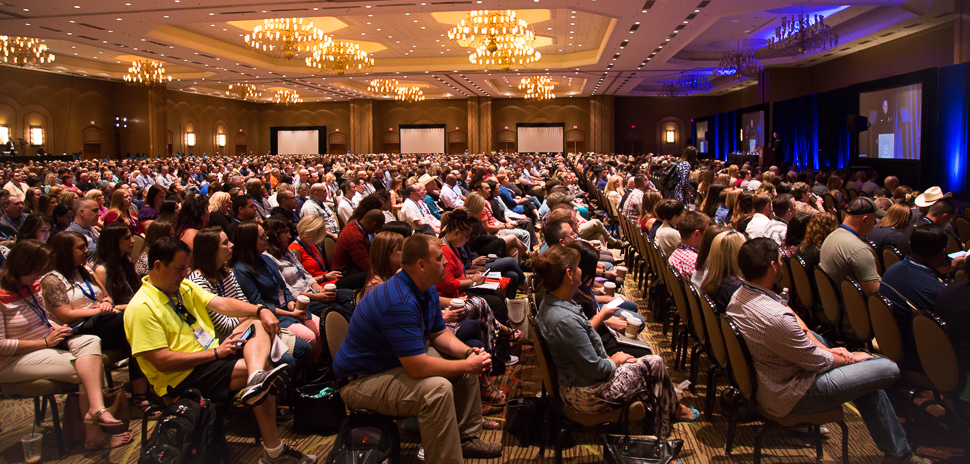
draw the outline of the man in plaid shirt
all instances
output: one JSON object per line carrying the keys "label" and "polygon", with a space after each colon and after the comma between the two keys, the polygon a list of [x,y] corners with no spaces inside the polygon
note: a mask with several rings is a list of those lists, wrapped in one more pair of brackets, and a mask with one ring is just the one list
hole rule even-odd
{"label": "man in plaid shirt", "polygon": [[681,241],[677,248],[668,259],[669,264],[677,270],[680,275],[681,279],[689,281],[696,267],[696,262],[700,245],[705,232],[710,224],[710,218],[705,214],[694,211],[687,211],[677,225],[677,229],[681,236]]}
{"label": "man in plaid shirt", "polygon": [[635,188],[631,191],[622,207],[623,214],[633,221],[637,221],[640,215],[643,196],[643,192],[647,189],[646,175],[639,174],[634,177],[634,184]]}

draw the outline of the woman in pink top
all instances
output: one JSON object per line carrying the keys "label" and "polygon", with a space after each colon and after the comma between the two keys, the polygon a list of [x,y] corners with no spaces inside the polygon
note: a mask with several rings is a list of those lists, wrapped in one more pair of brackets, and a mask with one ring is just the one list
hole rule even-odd
{"label": "woman in pink top", "polygon": [[70,383],[80,383],[80,405],[86,412],[83,417],[86,435],[85,445],[86,449],[106,449],[127,444],[131,439],[130,433],[110,434],[103,431],[101,427],[115,427],[122,424],[105,409],[102,393],[104,368],[101,356],[101,339],[92,335],[72,335],[72,328],[51,321],[44,305],[38,278],[48,270],[52,260],[50,249],[39,241],[29,239],[17,242],[11,250],[0,274],[0,305],[3,321],[0,325],[0,377],[6,382],[24,382],[39,379],[47,379]]}

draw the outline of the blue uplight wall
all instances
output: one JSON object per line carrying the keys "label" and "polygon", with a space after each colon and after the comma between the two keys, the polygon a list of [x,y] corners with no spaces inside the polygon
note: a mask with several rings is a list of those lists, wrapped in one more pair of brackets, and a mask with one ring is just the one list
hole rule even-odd
{"label": "blue uplight wall", "polygon": [[968,124],[970,124],[970,75],[970,62],[939,69],[940,104],[939,109],[938,127],[941,161],[940,184],[944,191],[950,191],[956,194],[967,193],[967,183],[966,174],[968,150]]}

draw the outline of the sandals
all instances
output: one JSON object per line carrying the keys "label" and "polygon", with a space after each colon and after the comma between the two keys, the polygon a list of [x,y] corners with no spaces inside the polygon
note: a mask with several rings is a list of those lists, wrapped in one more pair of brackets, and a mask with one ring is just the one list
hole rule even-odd
{"label": "sandals", "polygon": [[[133,441],[130,432],[123,432],[125,433],[115,434],[104,433],[101,440],[99,442],[89,441],[85,441],[84,444],[85,449],[90,450],[105,450],[126,445]],[[111,447],[111,438],[120,437],[124,435],[126,436],[123,442]]]}
{"label": "sandals", "polygon": [[145,417],[150,418],[154,418],[159,417],[162,413],[162,409],[152,403],[147,393],[143,394],[133,394],[130,400],[130,404],[134,407],[140,409]]}
{"label": "sandals", "polygon": [[513,329],[511,327],[503,326],[506,331],[503,335],[502,333],[502,338],[507,338],[510,344],[514,344],[522,340],[523,336],[523,332],[519,330]]}
{"label": "sandals", "polygon": [[499,422],[483,417],[482,420],[482,428],[488,430],[492,430],[499,429],[501,426]]}
{"label": "sandals", "polygon": [[101,417],[108,412],[107,408],[102,408],[98,410],[93,412],[89,411],[88,413],[92,417],[89,419],[83,419],[83,423],[87,424],[103,426],[107,427],[111,427],[118,426],[124,423],[115,419],[118,422],[109,422],[101,421]]}
{"label": "sandals", "polygon": [[490,384],[481,393],[481,399],[482,403],[492,406],[504,406],[506,401],[506,395],[502,391]]}

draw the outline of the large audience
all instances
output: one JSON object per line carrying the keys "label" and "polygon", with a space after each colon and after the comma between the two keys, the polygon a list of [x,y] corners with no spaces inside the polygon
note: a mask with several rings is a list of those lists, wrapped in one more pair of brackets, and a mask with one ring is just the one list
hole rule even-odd
{"label": "large audience", "polygon": [[[964,303],[970,290],[966,283],[948,283],[966,260],[946,256],[957,239],[950,222],[958,215],[954,200],[935,186],[920,192],[873,171],[800,170],[795,166],[738,166],[699,158],[691,146],[680,156],[479,154],[459,156],[367,155],[248,156],[3,164],[0,196],[0,293],[4,322],[0,329],[0,375],[4,382],[51,379],[80,384],[87,449],[105,449],[129,444],[131,434],[104,431],[120,422],[104,408],[102,352],[128,360],[133,405],[149,416],[159,415],[162,402],[194,387],[214,400],[236,400],[252,408],[262,439],[261,463],[311,463],[317,459],[285,446],[278,433],[276,398],[301,380],[308,367],[331,363],[345,404],[397,417],[416,417],[428,463],[501,456],[502,445],[481,440],[482,430],[500,426],[482,415],[482,404],[502,407],[508,399],[491,379],[519,361],[512,351],[524,336],[509,320],[508,300],[528,290],[527,272],[544,294],[536,320],[558,374],[559,397],[574,411],[593,414],[613,410],[642,389],[653,392],[658,402],[642,429],[666,438],[675,422],[697,420],[699,412],[683,404],[661,357],[645,348],[618,343],[617,333],[645,330],[644,309],[614,290],[624,283],[623,259],[610,250],[630,246],[614,232],[619,212],[658,248],[676,276],[713,302],[715,312],[736,322],[751,353],[758,379],[757,400],[771,415],[809,414],[853,401],[888,463],[928,463],[913,453],[885,392],[900,378],[900,369],[920,369],[910,322],[914,310],[930,310],[946,320],[955,334],[970,334]],[[837,285],[850,278],[866,293],[878,292],[891,302],[906,354],[901,364],[844,347],[853,330],[846,322],[827,324],[821,305],[794,309],[778,284],[791,261],[822,270]],[[331,309],[350,320],[341,349],[331,353],[320,323]],[[882,250],[897,252],[902,260],[882,270]],[[601,191],[610,205],[597,205],[587,184]]]}

